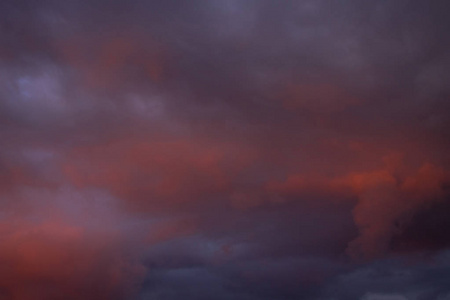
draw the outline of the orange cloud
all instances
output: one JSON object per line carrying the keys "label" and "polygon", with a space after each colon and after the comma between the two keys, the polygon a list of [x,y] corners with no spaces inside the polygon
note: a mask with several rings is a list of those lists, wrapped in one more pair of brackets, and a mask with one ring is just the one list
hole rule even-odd
{"label": "orange cloud", "polygon": [[267,183],[266,188],[269,193],[281,196],[285,199],[290,199],[300,198],[304,201],[315,199],[319,196],[327,199],[356,199],[356,204],[353,211],[354,222],[359,231],[359,236],[354,240],[350,242],[347,251],[353,258],[372,258],[383,254],[387,252],[391,241],[394,236],[401,233],[411,219],[417,212],[438,201],[442,201],[445,195],[444,184],[450,182],[450,172],[433,164],[425,163],[417,169],[406,168],[401,161],[402,156],[398,154],[382,158],[385,164],[383,168],[367,171],[351,172],[333,177],[319,176],[309,176],[301,174],[290,175],[284,182],[272,181]]}
{"label": "orange cloud", "polygon": [[359,200],[353,211],[354,220],[360,232],[360,236],[349,244],[348,252],[355,257],[371,258],[385,253],[393,236],[402,232],[410,220],[418,211],[435,202],[442,200],[444,195],[443,184],[450,180],[449,173],[442,168],[425,162],[419,169],[403,178],[395,178],[394,174],[386,170],[375,171],[358,174],[353,174],[347,177],[348,183],[354,190]]}
{"label": "orange cloud", "polygon": [[115,235],[96,234],[82,227],[51,220],[40,222],[25,221],[14,218],[0,221],[0,231],[2,238],[0,246],[0,282],[1,288],[0,295],[2,299],[38,300],[57,299],[124,299],[135,287],[144,271],[143,267],[134,263],[121,253],[117,238]]}
{"label": "orange cloud", "polygon": [[188,203],[192,201],[200,201],[203,197],[224,191],[229,186],[232,179],[241,170],[253,159],[248,149],[226,144],[212,144],[204,141],[192,140],[151,141],[139,140],[118,140],[113,143],[89,147],[77,148],[68,157],[68,161],[63,165],[64,172],[73,183],[79,186],[96,186],[105,188],[110,190],[130,204],[143,208],[165,208]]}

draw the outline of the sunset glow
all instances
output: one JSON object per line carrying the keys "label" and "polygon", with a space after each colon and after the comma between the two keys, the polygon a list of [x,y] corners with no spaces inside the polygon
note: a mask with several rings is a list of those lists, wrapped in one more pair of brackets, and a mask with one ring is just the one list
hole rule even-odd
{"label": "sunset glow", "polygon": [[199,300],[203,299],[234,300],[450,300],[450,56],[448,6],[446,1],[210,0],[93,1],[13,0],[0,3],[0,300]]}

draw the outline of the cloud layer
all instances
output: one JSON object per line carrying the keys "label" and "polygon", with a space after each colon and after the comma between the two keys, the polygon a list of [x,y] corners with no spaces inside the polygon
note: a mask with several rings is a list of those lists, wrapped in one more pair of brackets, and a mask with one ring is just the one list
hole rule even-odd
{"label": "cloud layer", "polygon": [[312,299],[397,299],[420,300],[449,299],[449,223],[450,210],[449,101],[450,58],[446,35],[450,28],[443,1],[238,1],[45,1],[0,1],[0,298],[8,300],[47,299]]}

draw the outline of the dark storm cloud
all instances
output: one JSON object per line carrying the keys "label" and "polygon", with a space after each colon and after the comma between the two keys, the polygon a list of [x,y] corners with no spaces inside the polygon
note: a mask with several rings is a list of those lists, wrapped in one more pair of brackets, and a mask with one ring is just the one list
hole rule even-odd
{"label": "dark storm cloud", "polygon": [[448,233],[450,165],[448,152],[450,55],[445,1],[235,1],[35,1],[0,1],[0,219],[0,260],[6,267],[0,273],[0,294],[7,299],[217,299],[448,299]]}
{"label": "dark storm cloud", "polygon": [[413,261],[417,258],[407,258],[406,261],[398,260],[384,260],[361,266],[337,276],[331,280],[329,286],[324,289],[325,293],[324,299],[333,299],[333,297],[340,299],[430,299],[447,299],[449,295],[449,290],[446,283],[450,275],[448,272],[448,253],[444,252],[434,257],[432,265],[416,261],[413,265],[409,259]]}

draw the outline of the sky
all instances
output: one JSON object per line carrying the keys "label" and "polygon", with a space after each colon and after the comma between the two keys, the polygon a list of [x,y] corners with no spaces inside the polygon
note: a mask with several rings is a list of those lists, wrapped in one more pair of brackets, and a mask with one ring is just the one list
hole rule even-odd
{"label": "sky", "polygon": [[450,52],[448,0],[391,0],[188,0],[90,0],[0,0],[0,300],[229,300],[450,300]]}

